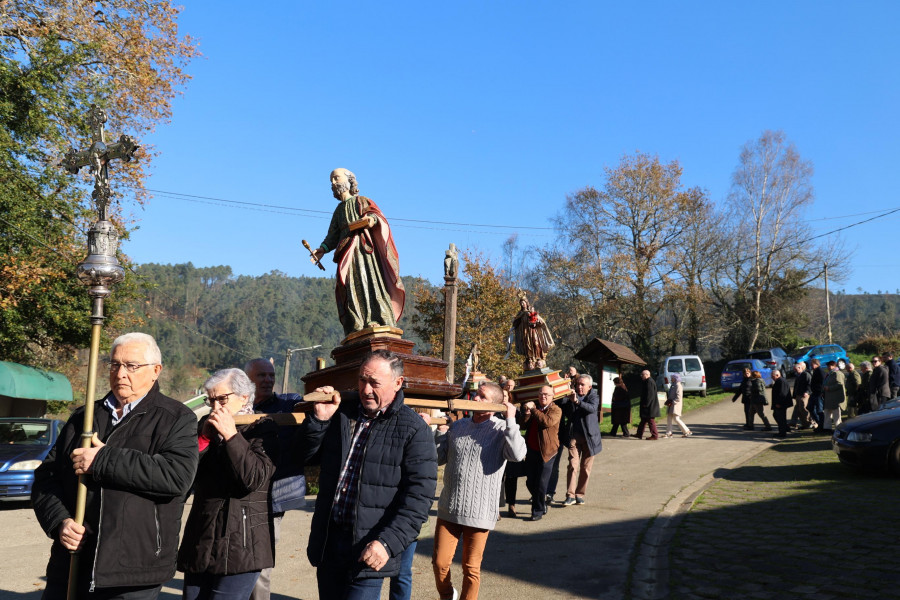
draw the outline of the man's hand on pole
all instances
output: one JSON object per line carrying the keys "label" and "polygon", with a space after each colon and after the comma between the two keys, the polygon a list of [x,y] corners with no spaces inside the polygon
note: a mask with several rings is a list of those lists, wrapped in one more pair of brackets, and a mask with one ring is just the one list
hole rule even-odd
{"label": "man's hand on pole", "polygon": [[74,519],[70,518],[66,518],[59,526],[58,535],[60,543],[69,551],[77,551],[83,543],[83,538],[85,531],[85,527],[76,523]]}
{"label": "man's hand on pole", "polygon": [[96,433],[91,438],[92,448],[77,448],[72,452],[71,457],[75,474],[80,475],[86,474],[91,472],[92,465],[96,455],[105,444],[100,441]]}

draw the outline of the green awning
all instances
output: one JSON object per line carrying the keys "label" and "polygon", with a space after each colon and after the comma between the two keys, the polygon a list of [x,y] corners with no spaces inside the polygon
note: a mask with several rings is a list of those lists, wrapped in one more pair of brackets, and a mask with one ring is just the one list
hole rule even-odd
{"label": "green awning", "polygon": [[11,362],[0,361],[0,396],[25,399],[65,401],[72,401],[73,397],[71,384],[63,374],[42,370]]}

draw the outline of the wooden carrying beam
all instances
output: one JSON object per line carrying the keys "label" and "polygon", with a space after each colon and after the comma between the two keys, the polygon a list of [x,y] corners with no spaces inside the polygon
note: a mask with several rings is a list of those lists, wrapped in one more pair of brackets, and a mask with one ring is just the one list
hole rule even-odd
{"label": "wooden carrying beam", "polygon": [[[317,402],[330,402],[337,393],[329,394],[321,392],[313,392],[303,396],[303,400],[295,406],[292,413],[284,413],[240,415],[234,417],[235,423],[239,425],[249,424],[265,417],[270,417],[279,425],[299,425],[303,420],[302,413],[309,412]],[[505,405],[501,404],[483,402],[468,400],[457,400],[453,399],[443,400],[410,398],[406,397],[403,402],[412,408],[420,408],[437,409],[446,411],[461,410],[480,412],[502,412],[506,410]]]}

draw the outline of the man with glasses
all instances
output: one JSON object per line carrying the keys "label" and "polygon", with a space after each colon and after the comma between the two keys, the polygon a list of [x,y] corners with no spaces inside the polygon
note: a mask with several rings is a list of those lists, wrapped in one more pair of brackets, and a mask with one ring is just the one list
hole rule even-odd
{"label": "man with glasses", "polygon": [[[85,408],[77,408],[63,429],[56,444],[35,473],[32,501],[38,521],[53,543],[47,570],[47,583],[43,599],[66,598],[71,551],[79,550],[76,598],[145,600],[158,598],[162,585],[173,577],[183,505],[194,478],[198,462],[197,419],[193,412],[180,402],[161,394],[157,380],[162,369],[160,351],[153,337],[142,333],[126,333],[113,342],[109,364],[110,393],[95,402],[92,447],[80,448]],[[77,476],[84,475],[87,492],[84,525],[74,522]]]}
{"label": "man with glasses", "polygon": [[525,428],[526,448],[525,468],[527,473],[526,486],[531,494],[532,506],[531,521],[539,521],[547,512],[547,504],[546,495],[548,486],[559,445],[558,431],[562,415],[562,409],[553,402],[553,388],[549,386],[542,386],[537,404],[529,401],[523,407],[522,423]]}
{"label": "man with glasses", "polygon": [[872,372],[869,379],[869,390],[870,394],[874,399],[873,406],[879,408],[888,400],[892,397],[889,382],[889,373],[886,367],[882,362],[881,357],[876,355],[872,357],[871,363],[872,365]]}

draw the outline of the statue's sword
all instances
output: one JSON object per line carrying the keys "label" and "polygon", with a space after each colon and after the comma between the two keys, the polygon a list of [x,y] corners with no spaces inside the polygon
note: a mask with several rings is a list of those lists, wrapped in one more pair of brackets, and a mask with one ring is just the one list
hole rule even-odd
{"label": "statue's sword", "polygon": [[312,257],[314,262],[320,270],[326,271],[325,267],[322,265],[307,241],[305,239],[301,241],[303,245],[310,253],[311,258]]}

